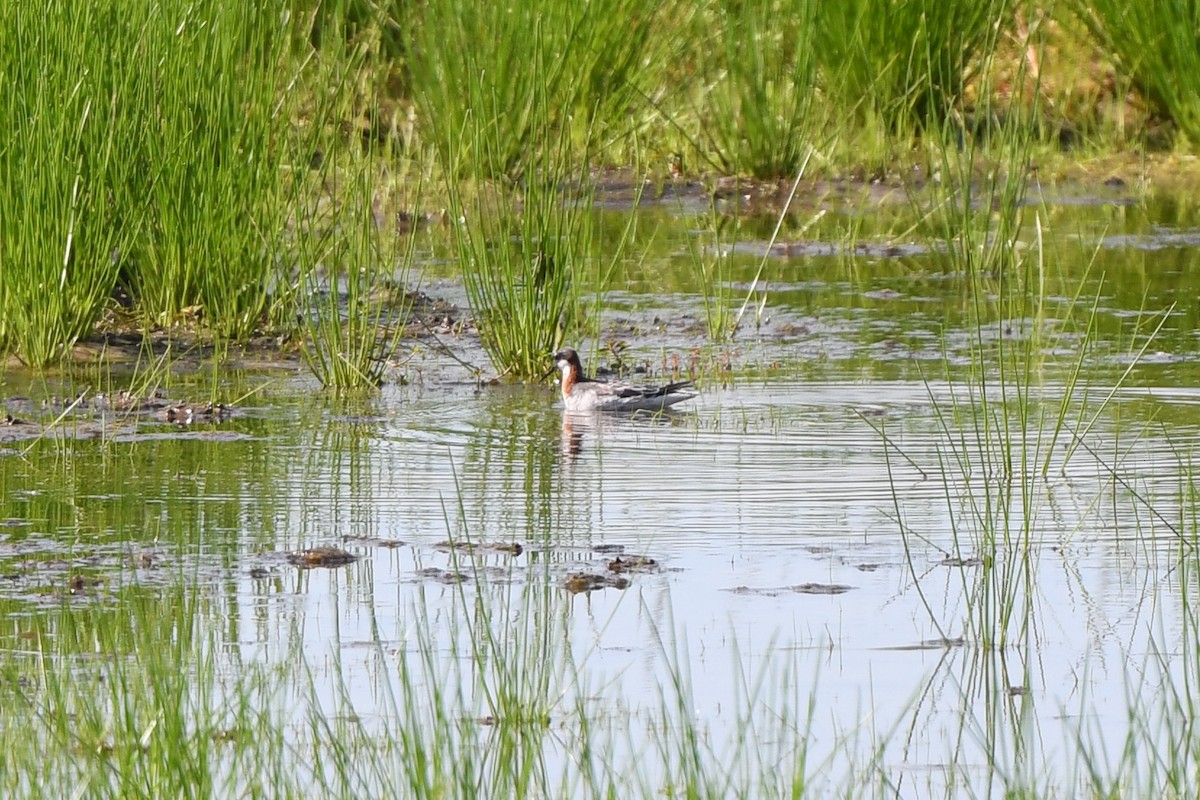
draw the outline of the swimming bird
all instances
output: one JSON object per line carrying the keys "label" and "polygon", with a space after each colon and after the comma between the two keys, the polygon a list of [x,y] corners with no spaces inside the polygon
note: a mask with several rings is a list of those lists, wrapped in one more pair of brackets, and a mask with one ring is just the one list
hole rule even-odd
{"label": "swimming bird", "polygon": [[602,381],[586,378],[579,355],[573,348],[565,347],[555,354],[556,367],[562,372],[561,389],[566,411],[577,412],[606,411],[629,412],[641,410],[660,411],[679,402],[694,398],[696,394],[688,390],[692,385],[691,381],[674,382],[660,387],[636,385],[622,380]]}

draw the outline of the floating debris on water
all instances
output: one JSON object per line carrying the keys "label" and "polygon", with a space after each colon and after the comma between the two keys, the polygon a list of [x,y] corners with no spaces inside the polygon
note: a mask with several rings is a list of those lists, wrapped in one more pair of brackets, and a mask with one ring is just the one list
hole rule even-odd
{"label": "floating debris on water", "polygon": [[449,571],[434,567],[429,567],[419,570],[418,575],[423,578],[428,579],[447,584],[457,584],[465,582],[469,580],[469,576],[463,573],[454,571]]}
{"label": "floating debris on water", "polygon": [[629,586],[629,580],[617,575],[576,572],[568,575],[564,580],[563,587],[573,594],[588,592],[610,588],[623,590]]}
{"label": "floating debris on water", "polygon": [[406,542],[398,539],[394,539],[379,537],[346,535],[341,538],[347,541],[353,541],[354,543],[366,546],[393,549],[405,546]]}
{"label": "floating debris on water", "polygon": [[477,543],[466,541],[456,541],[444,540],[433,545],[434,549],[445,550],[457,550],[470,553],[479,550],[503,553],[514,556],[520,556],[525,550],[520,543],[487,542]]}
{"label": "floating debris on water", "polygon": [[616,573],[640,572],[657,571],[659,568],[659,564],[655,559],[645,556],[631,556],[626,558],[618,557],[606,563],[608,571]]}
{"label": "floating debris on water", "polygon": [[357,562],[358,556],[336,547],[315,547],[287,554],[287,559],[291,564],[303,568],[335,568]]}
{"label": "floating debris on water", "polygon": [[179,402],[166,407],[158,414],[163,420],[181,425],[187,425],[196,422],[220,422],[228,419],[231,414],[231,407],[221,403],[210,402],[200,403]]}
{"label": "floating debris on water", "polygon": [[974,567],[983,565],[983,560],[978,557],[969,557],[965,558],[952,556],[948,556],[936,563],[937,566],[954,567]]}
{"label": "floating debris on water", "polygon": [[850,591],[856,587],[840,584],[827,584],[810,582],[782,587],[764,587],[758,588],[741,585],[728,590],[736,594],[754,594],[766,596],[777,596],[784,593],[794,593],[816,595],[837,595]]}
{"label": "floating debris on water", "polygon": [[79,594],[98,587],[102,584],[102,579],[92,576],[88,576],[80,574],[76,574],[71,577],[68,582],[68,587],[71,594]]}

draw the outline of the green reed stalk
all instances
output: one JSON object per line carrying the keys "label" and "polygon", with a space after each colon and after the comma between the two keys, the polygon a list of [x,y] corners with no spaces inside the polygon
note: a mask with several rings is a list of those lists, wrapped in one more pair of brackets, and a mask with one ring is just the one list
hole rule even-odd
{"label": "green reed stalk", "polygon": [[0,346],[39,366],[61,358],[75,340],[87,332],[118,284],[124,287],[147,326],[167,326],[198,317],[221,338],[241,338],[263,325],[273,289],[283,281],[279,249],[290,209],[281,190],[295,103],[290,88],[291,26],[283,0],[250,4],[177,0],[151,5],[102,0],[98,3],[64,4],[47,10],[12,3],[0,12],[0,30],[10,45],[0,57],[0,71],[10,89],[0,104],[0,162],[11,184],[23,187],[0,198],[0,260],[4,275],[0,297]]}
{"label": "green reed stalk", "polygon": [[[934,399],[934,408],[946,439],[948,449],[938,455],[953,529],[956,556],[981,558],[978,570],[963,570],[963,592],[970,610],[967,616],[969,638],[988,651],[1024,642],[1033,617],[1034,577],[1029,549],[1030,534],[1036,527],[1035,480],[1044,424],[1034,397],[1040,359],[1046,287],[1041,235],[1031,248],[1021,244],[1033,126],[1014,114],[987,133],[990,150],[985,153],[980,138],[952,121],[940,125],[936,172],[941,178],[933,183],[935,207],[931,214],[936,236],[944,242],[949,269],[962,277],[971,333],[971,373],[964,385],[956,385],[947,362],[947,381],[952,390],[948,406]],[[990,120],[986,103],[978,112]]]}
{"label": "green reed stalk", "polygon": [[454,197],[454,234],[469,301],[485,349],[497,371],[522,379],[533,379],[546,374],[552,353],[563,343],[581,331],[581,283],[586,277],[588,259],[594,258],[591,201],[562,195],[555,186],[527,185],[518,191],[503,189],[488,197],[479,196],[465,203],[460,197]]}
{"label": "green reed stalk", "polygon": [[121,133],[129,143],[124,160],[110,177],[118,205],[145,213],[147,231],[123,267],[122,280],[139,306],[147,325],[168,327],[187,318],[199,318],[220,337],[243,338],[264,324],[273,288],[285,279],[279,254],[288,216],[283,170],[290,162],[287,133],[295,103],[289,88],[290,31],[285,22],[285,2],[234,4],[208,1],[150,6],[128,18],[124,35],[139,38],[143,47],[123,67],[132,76],[126,93],[119,98],[124,110]]}
{"label": "green reed stalk", "polygon": [[817,66],[814,54],[818,48],[817,3],[807,0],[726,0],[718,5],[717,18],[719,45],[701,53],[707,91],[702,98],[702,137],[723,170],[730,173],[747,173],[758,178],[790,177],[798,171],[821,126],[813,113],[816,90]]}
{"label": "green reed stalk", "polygon": [[[699,279],[706,328],[709,339],[716,344],[726,343],[732,339],[737,329],[737,318],[732,308],[732,292],[729,284],[731,254],[728,249],[736,240],[739,223],[739,218],[725,219],[713,207],[708,216],[708,225],[703,238],[692,236],[687,237],[688,253],[695,272]],[[725,238],[727,229],[732,229],[732,240]]]}
{"label": "green reed stalk", "polygon": [[[842,3],[818,3],[816,23],[820,32],[816,50],[824,87],[832,104],[851,126],[882,127],[885,136],[895,134],[903,142],[917,129],[947,124],[964,100],[965,88],[980,63],[990,58],[999,40],[997,34],[1011,12],[1010,0],[947,0],[852,0]],[[847,138],[860,141],[860,135],[848,129]]]}
{"label": "green reed stalk", "polygon": [[307,335],[303,352],[306,363],[323,386],[342,392],[379,387],[398,348],[412,303],[407,293],[407,280],[416,241],[415,232],[403,237],[377,218],[373,209],[372,161],[349,168],[358,172],[349,178],[349,189],[330,182],[338,204],[330,215],[318,215],[315,207],[309,210],[313,224],[303,230],[296,244],[305,292],[301,302]]}
{"label": "green reed stalk", "polygon": [[[758,294],[761,298],[756,310],[756,328],[759,322],[766,300],[766,292],[758,290],[770,258],[770,250],[775,246],[804,174],[812,157],[811,148],[799,167],[785,203],[780,210],[770,238],[767,243],[767,249],[763,255],[750,287],[734,319],[734,328],[740,327],[741,322],[748,310],[753,307],[752,302]],[[818,214],[809,224],[809,226],[822,216]]]}
{"label": "green reed stalk", "polygon": [[98,43],[117,37],[111,48],[126,54],[134,43],[119,40],[120,29],[114,19],[116,2],[92,4],[53,4],[47,8],[24,3],[5,4],[0,11],[0,35],[6,43],[0,50],[0,75],[6,88],[0,95],[0,168],[7,188],[0,195],[0,353],[12,353],[26,363],[41,367],[62,360],[76,341],[88,333],[112,292],[120,265],[140,224],[141,214],[126,214],[115,207],[106,175],[123,162],[125,145],[112,121],[116,110],[109,88],[118,77],[107,60],[112,53]]}
{"label": "green reed stalk", "polygon": [[[452,180],[448,185],[453,233],[469,300],[484,347],[495,367],[503,374],[522,379],[537,379],[547,374],[551,355],[563,342],[579,340],[596,321],[585,318],[584,293],[599,290],[605,277],[623,257],[633,224],[626,224],[617,242],[605,242],[607,253],[600,255],[600,219],[594,209],[593,191],[587,158],[580,166],[571,161],[564,147],[552,147],[518,185],[502,182],[467,189]],[[477,137],[469,148],[475,152],[494,152],[495,141]],[[557,132],[561,144],[567,134]]]}
{"label": "green reed stalk", "polygon": [[[1080,694],[1078,720],[1068,755],[1076,766],[1078,784],[1094,797],[1190,797],[1200,792],[1200,773],[1196,768],[1200,754],[1195,730],[1200,698],[1195,687],[1200,679],[1200,618],[1195,597],[1197,556],[1195,524],[1186,526],[1187,537],[1193,544],[1147,592],[1146,607],[1177,607],[1180,611],[1179,624],[1167,631],[1158,613],[1147,620],[1144,641],[1137,642],[1125,668],[1124,696],[1097,698],[1085,690]],[[1114,733],[1113,726],[1101,723],[1090,710],[1101,703],[1123,709],[1124,717]],[[1190,485],[1179,498],[1181,511],[1196,520],[1196,496]],[[1079,684],[1086,687],[1092,682],[1086,669]],[[1188,464],[1188,478],[1194,477]],[[1138,536],[1151,534],[1138,530]]]}
{"label": "green reed stalk", "polygon": [[[715,740],[696,718],[697,699],[687,656],[687,633],[676,629],[669,608],[664,618],[652,624],[652,635],[667,674],[657,715],[673,723],[668,727],[651,727],[643,769],[651,774],[634,774],[643,784],[643,795],[662,793],[684,797],[804,797],[808,791],[829,791],[838,780],[820,765],[810,763],[812,743],[806,736],[820,703],[819,676],[800,676],[796,662],[784,656],[773,639],[764,650],[771,655],[752,670],[746,668],[756,660],[740,652],[736,635],[731,635],[732,663],[729,672],[733,701],[729,710],[736,720],[728,740]],[[849,778],[852,784],[870,785],[869,770]],[[832,754],[842,743],[825,742]],[[664,788],[653,782],[655,777],[667,781]]]}
{"label": "green reed stalk", "polygon": [[1118,0],[1072,0],[1070,6],[1087,27],[1104,53],[1118,64],[1121,73],[1131,78],[1137,90],[1157,112],[1164,114],[1176,123],[1193,148],[1200,142],[1200,92],[1193,81],[1184,78],[1200,71],[1200,38],[1197,34],[1197,4],[1192,0],[1148,0],[1136,3],[1125,3]]}
{"label": "green reed stalk", "polygon": [[506,5],[477,0],[426,0],[402,23],[408,35],[409,73],[420,108],[421,135],[435,147],[453,180],[463,176],[516,178],[526,173],[548,145],[591,151],[603,130],[620,129],[632,108],[641,103],[642,55],[661,2],[638,0],[598,0],[586,3],[559,1]]}
{"label": "green reed stalk", "polygon": [[[1063,292],[1054,286],[1053,267],[1046,259],[1040,215],[1035,219],[1032,242],[1022,236],[1030,146],[1036,127],[1012,114],[988,130],[989,151],[985,153],[978,137],[968,134],[957,148],[960,132],[953,126],[944,132],[939,171],[942,179],[933,191],[940,206],[931,214],[945,244],[946,261],[963,282],[971,335],[971,363],[968,378],[959,381],[947,362],[945,378],[950,390],[949,402],[930,396],[946,445],[937,453],[954,540],[953,556],[979,558],[979,565],[961,569],[967,639],[987,651],[1027,650],[1036,639],[1036,557],[1030,550],[1037,536],[1051,460],[1065,464],[1077,444],[1087,449],[1084,437],[1117,389],[1113,389],[1092,409],[1087,408],[1089,391],[1081,377],[1096,323],[1095,302],[1083,320],[1076,319],[1076,303],[1060,304],[1056,319],[1050,313],[1051,296],[1079,297],[1083,287]],[[1080,351],[1058,398],[1045,403],[1041,369],[1049,357],[1048,335],[1078,331],[1070,346]],[[1059,443],[1066,430],[1072,433],[1071,445],[1064,450]]]}

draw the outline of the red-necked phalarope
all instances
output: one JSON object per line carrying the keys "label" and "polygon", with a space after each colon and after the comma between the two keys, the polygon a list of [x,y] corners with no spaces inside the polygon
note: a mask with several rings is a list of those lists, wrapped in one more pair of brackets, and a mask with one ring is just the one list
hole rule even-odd
{"label": "red-necked phalarope", "polygon": [[555,356],[556,366],[562,371],[561,390],[566,410],[574,412],[608,411],[627,412],[641,410],[660,411],[676,403],[691,399],[696,396],[694,392],[687,391],[692,385],[691,381],[674,382],[660,387],[642,386],[623,381],[601,381],[585,378],[578,353],[573,348],[562,348]]}

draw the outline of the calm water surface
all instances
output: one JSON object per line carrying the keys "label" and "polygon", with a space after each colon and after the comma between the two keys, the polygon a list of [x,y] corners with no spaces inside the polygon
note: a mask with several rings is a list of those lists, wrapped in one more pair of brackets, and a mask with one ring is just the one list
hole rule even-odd
{"label": "calm water surface", "polygon": [[[1167,669],[1182,626],[1179,552],[1190,475],[1180,461],[1200,431],[1194,424],[1162,426],[1149,421],[1193,414],[1200,392],[1158,387],[1121,392],[1089,435],[1090,449],[1067,454],[1069,441],[1042,444],[1051,468],[1007,503],[988,497],[1003,484],[988,459],[950,439],[935,413],[950,406],[950,386],[912,382],[801,382],[777,379],[706,391],[691,411],[665,420],[563,417],[546,389],[451,393],[388,391],[370,423],[321,416],[323,431],[287,424],[269,444],[304,464],[270,489],[281,502],[273,548],[338,543],[364,556],[361,562],[338,571],[285,572],[267,584],[236,569],[237,604],[245,608],[238,643],[263,655],[289,651],[295,635],[316,663],[336,652],[360,713],[369,718],[378,699],[375,641],[390,658],[414,657],[414,609],[429,603],[449,659],[455,634],[436,609],[454,607],[458,593],[503,593],[524,582],[562,579],[576,569],[604,573],[605,547],[654,558],[660,568],[631,576],[630,587],[576,595],[556,589],[555,602],[567,617],[570,646],[587,680],[592,711],[621,730],[634,721],[628,748],[639,750],[638,712],[658,710],[670,667],[687,670],[695,721],[715,742],[737,738],[744,724],[737,710],[742,683],[789,669],[788,687],[814,706],[808,737],[815,756],[832,756],[831,774],[853,769],[886,739],[877,765],[906,795],[919,796],[946,781],[982,779],[998,737],[976,730],[994,709],[1029,720],[998,739],[1002,746],[1031,737],[1047,763],[1082,730],[1119,749],[1145,669]],[[999,557],[1028,565],[1029,575],[1013,588],[1028,624],[1013,622],[1004,652],[981,649],[972,620],[979,598],[982,517],[1016,542]],[[448,537],[522,543],[526,552],[468,558],[436,546]],[[474,576],[463,589],[419,577],[424,569],[467,570]],[[755,700],[756,714],[785,699],[777,685]],[[964,450],[976,461],[969,476],[951,461]],[[798,592],[804,584],[845,589],[837,595]],[[403,548],[360,542],[355,537],[404,541]],[[1043,389],[1042,406],[1057,405],[1061,390]],[[1154,649],[1165,649],[1166,666],[1151,658]]]}
{"label": "calm water surface", "polygon": [[[575,668],[562,685],[552,727],[571,728],[578,704],[612,733],[599,759],[617,771],[644,772],[647,787],[671,782],[642,752],[656,740],[647,727],[677,678],[688,685],[686,710],[716,757],[782,708],[799,709],[819,787],[851,786],[865,774],[897,796],[924,797],[956,784],[984,794],[995,779],[988,766],[1021,764],[1063,787],[1081,786],[1080,742],[1115,760],[1146,696],[1186,684],[1196,656],[1183,647],[1195,589],[1187,553],[1195,540],[1194,453],[1200,433],[1200,386],[1194,362],[1194,298],[1175,249],[1166,249],[1161,271],[1170,286],[1120,273],[1111,294],[1097,281],[1099,328],[1085,379],[1072,387],[1068,373],[1082,339],[1071,294],[1056,295],[1041,323],[1019,317],[994,327],[995,337],[1045,336],[1024,426],[992,376],[984,404],[967,353],[976,337],[947,311],[957,282],[881,262],[876,278],[801,275],[821,260],[781,264],[770,327],[730,349],[757,374],[723,387],[710,380],[687,410],[666,419],[574,418],[559,411],[551,387],[475,387],[451,379],[388,389],[366,406],[324,402],[308,386],[272,377],[243,379],[264,386],[221,425],[110,427],[59,443],[10,443],[0,460],[4,499],[0,552],[7,578],[0,591],[13,620],[59,613],[65,574],[87,568],[110,577],[82,602],[106,602],[121,583],[156,585],[184,574],[211,593],[212,617],[237,659],[310,661],[322,697],[347,692],[358,715],[372,724],[402,662],[432,685],[417,654],[432,643],[436,663],[463,682],[473,598],[512,607],[492,620],[501,637],[541,624],[559,632],[546,658],[568,656]],[[635,282],[611,299],[614,320],[697,315],[695,294],[684,289],[647,296]],[[575,594],[564,588],[571,573],[605,574],[614,557],[651,557],[654,567],[627,575],[628,586]],[[297,570],[282,554],[315,545],[342,546],[361,558],[342,569]],[[689,333],[652,326],[632,355],[656,364],[668,342],[685,355]],[[1101,404],[1141,347],[1156,311],[1170,313],[1164,331],[1105,407]],[[568,770],[578,754],[549,736],[548,761]],[[984,631],[1006,635],[1004,648],[984,646]],[[484,717],[485,698],[467,696],[465,706]],[[1130,269],[1138,270],[1154,251],[1138,249]],[[1003,599],[1012,599],[1013,618],[998,622]],[[550,584],[550,592],[530,602],[529,587]],[[474,556],[444,543],[475,542]],[[1053,423],[1065,396],[1067,427]],[[9,380],[9,410],[22,407]],[[516,543],[520,555],[489,547]]]}

